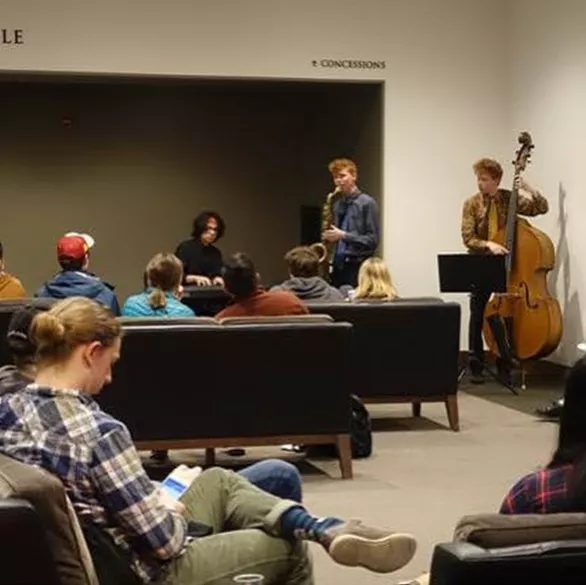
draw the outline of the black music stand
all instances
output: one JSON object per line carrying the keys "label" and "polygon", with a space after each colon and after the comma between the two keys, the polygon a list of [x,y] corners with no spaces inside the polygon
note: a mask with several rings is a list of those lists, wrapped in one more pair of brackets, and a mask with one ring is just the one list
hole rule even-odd
{"label": "black music stand", "polygon": [[[480,254],[442,254],[438,255],[438,265],[440,285],[440,291],[446,293],[471,293],[475,292],[492,293],[506,292],[507,288],[506,269],[506,255]],[[497,373],[484,365],[484,369],[498,382],[517,396],[519,392],[511,385],[499,377]],[[459,372],[458,383],[464,377],[466,366]]]}

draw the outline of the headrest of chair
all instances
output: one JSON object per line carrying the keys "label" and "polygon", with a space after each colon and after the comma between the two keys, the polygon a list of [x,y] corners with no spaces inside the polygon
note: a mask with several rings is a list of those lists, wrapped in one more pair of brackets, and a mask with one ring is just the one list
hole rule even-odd
{"label": "headrest of chair", "polygon": [[293,324],[330,323],[335,320],[329,315],[323,314],[307,314],[305,315],[271,316],[255,316],[227,317],[220,320],[220,325],[254,325],[277,324]]}
{"label": "headrest of chair", "polygon": [[140,327],[155,327],[159,326],[163,328],[168,328],[176,326],[217,326],[218,322],[214,319],[210,317],[189,317],[171,318],[163,317],[120,317],[118,318],[124,329]]}
{"label": "headrest of chair", "polygon": [[454,540],[470,542],[488,549],[531,544],[550,541],[586,539],[586,513],[561,513],[559,514],[529,514],[517,515],[495,514],[470,515],[462,518],[457,524],[454,535]]}
{"label": "headrest of chair", "polygon": [[4,299],[0,301],[0,312],[5,313],[11,313],[25,306],[32,306],[41,309],[50,309],[57,301],[57,299],[47,298],[38,298],[34,297],[34,298]]}

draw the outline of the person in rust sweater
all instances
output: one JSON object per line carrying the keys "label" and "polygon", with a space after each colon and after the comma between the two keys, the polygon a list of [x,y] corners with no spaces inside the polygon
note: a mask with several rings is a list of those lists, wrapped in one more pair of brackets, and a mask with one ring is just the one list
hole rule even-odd
{"label": "person in rust sweater", "polygon": [[5,271],[5,266],[3,250],[3,246],[0,241],[0,299],[12,299],[26,297],[26,293],[19,279],[10,274]]}
{"label": "person in rust sweater", "polygon": [[304,314],[309,312],[307,308],[293,293],[286,291],[266,291],[259,288],[259,276],[251,259],[247,254],[239,252],[231,256],[224,266],[224,280],[227,291],[233,295],[234,299],[233,303],[218,313],[215,319],[222,319],[227,317],[250,316],[274,316]]}

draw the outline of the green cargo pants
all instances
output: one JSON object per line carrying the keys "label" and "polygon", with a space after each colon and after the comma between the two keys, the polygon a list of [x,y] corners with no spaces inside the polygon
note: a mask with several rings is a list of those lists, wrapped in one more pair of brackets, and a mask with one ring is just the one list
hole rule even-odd
{"label": "green cargo pants", "polygon": [[203,471],[181,499],[186,507],[186,517],[213,527],[214,535],[191,541],[183,555],[173,560],[168,571],[160,582],[166,585],[233,585],[234,576],[245,573],[255,573],[264,575],[263,585],[314,585],[312,567],[306,542],[297,541],[291,542],[277,537],[280,515],[298,503],[277,498],[258,489],[236,473],[218,468]]}

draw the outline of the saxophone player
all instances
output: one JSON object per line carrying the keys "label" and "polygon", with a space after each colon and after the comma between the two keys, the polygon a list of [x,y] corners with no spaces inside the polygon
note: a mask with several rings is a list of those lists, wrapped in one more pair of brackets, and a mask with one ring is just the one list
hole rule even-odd
{"label": "saxophone player", "polygon": [[333,222],[331,226],[323,232],[322,239],[334,246],[334,251],[331,278],[333,286],[338,287],[345,285],[357,286],[359,268],[363,261],[374,255],[379,242],[379,210],[376,201],[369,195],[361,191],[357,185],[357,166],[352,160],[342,158],[331,161],[328,166],[336,191],[339,195],[333,204],[332,215]]}

